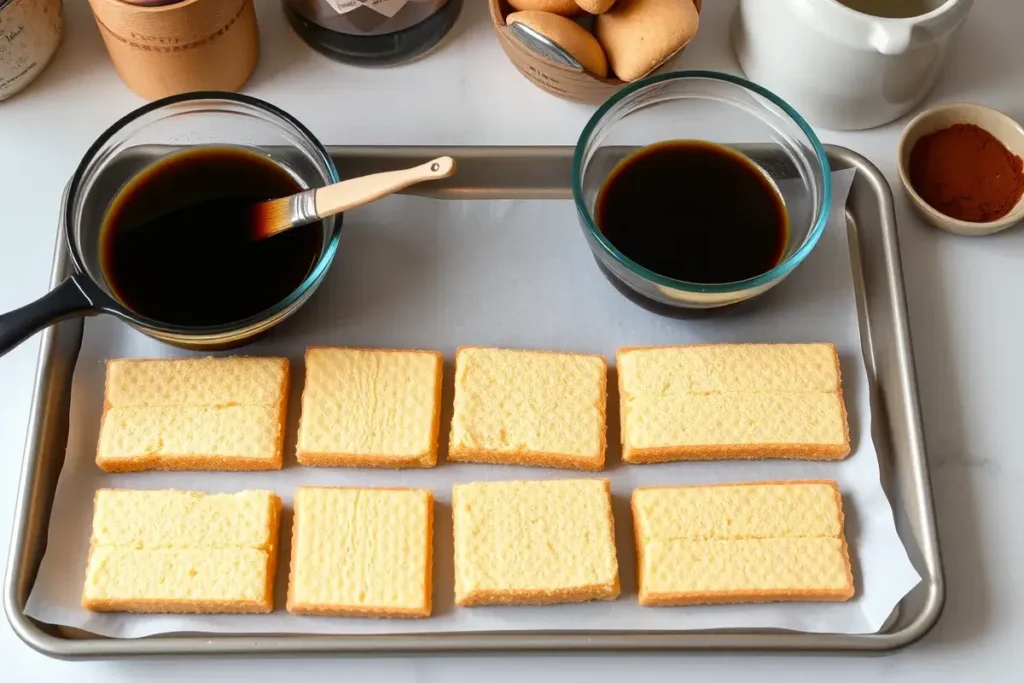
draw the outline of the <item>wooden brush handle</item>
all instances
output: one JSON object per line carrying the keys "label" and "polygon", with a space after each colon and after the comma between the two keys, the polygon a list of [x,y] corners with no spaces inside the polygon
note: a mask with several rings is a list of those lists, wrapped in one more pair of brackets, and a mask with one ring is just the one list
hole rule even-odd
{"label": "wooden brush handle", "polygon": [[415,184],[425,181],[446,178],[455,171],[455,161],[450,157],[444,156],[416,167],[402,170],[379,173],[348,180],[316,190],[314,195],[317,217],[325,218],[371,202]]}

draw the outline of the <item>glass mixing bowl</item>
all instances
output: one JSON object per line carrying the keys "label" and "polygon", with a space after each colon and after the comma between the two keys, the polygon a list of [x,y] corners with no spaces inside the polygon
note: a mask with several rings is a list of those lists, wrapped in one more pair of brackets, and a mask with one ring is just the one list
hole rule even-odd
{"label": "glass mixing bowl", "polygon": [[[639,304],[661,313],[676,314],[692,309],[705,309],[731,305],[762,294],[790,274],[816,246],[828,219],[831,197],[830,168],[824,149],[812,129],[795,110],[774,94],[742,78],[718,72],[682,71],[645,78],[622,89],[600,107],[583,130],[575,149],[573,164],[573,194],[581,226],[601,270],[618,290]],[[711,284],[682,281],[656,273],[628,258],[607,239],[597,224],[593,212],[601,189],[618,163],[641,147],[670,140],[698,140],[720,144],[741,152],[760,168],[781,193],[789,218],[788,239],[780,262],[768,272],[740,281]]]}

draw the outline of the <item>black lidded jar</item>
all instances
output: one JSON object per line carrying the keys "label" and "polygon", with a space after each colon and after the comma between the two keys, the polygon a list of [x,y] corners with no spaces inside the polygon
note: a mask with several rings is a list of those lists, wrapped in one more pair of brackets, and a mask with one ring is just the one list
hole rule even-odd
{"label": "black lidded jar", "polygon": [[463,0],[283,0],[284,11],[295,31],[310,45],[322,53],[338,61],[363,66],[389,66],[414,60],[432,50],[452,29],[461,11]]}

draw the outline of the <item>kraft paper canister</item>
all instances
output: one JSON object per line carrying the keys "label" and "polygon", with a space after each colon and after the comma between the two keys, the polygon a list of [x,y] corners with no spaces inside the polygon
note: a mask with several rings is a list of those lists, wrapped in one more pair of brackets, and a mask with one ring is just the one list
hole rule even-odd
{"label": "kraft paper canister", "polygon": [[255,68],[259,53],[259,34],[252,0],[186,0],[154,6],[139,5],[117,0],[89,0],[95,20],[117,72],[125,83],[140,96],[152,100],[179,93],[203,90],[236,91],[247,81]]}
{"label": "kraft paper canister", "polygon": [[0,0],[0,101],[13,96],[25,88],[45,69],[61,42],[62,30],[62,0]]}

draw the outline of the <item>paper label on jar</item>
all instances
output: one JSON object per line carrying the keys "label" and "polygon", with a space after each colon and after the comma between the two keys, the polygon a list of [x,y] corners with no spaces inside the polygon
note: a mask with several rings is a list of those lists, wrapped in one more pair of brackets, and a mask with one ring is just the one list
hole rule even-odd
{"label": "paper label on jar", "polygon": [[0,101],[13,95],[28,85],[43,69],[56,49],[60,41],[62,22],[62,0],[15,0],[8,2],[0,0]]}
{"label": "paper label on jar", "polygon": [[325,0],[338,14],[345,14],[359,8],[364,7],[371,9],[389,18],[393,17],[407,4],[409,0]]}

